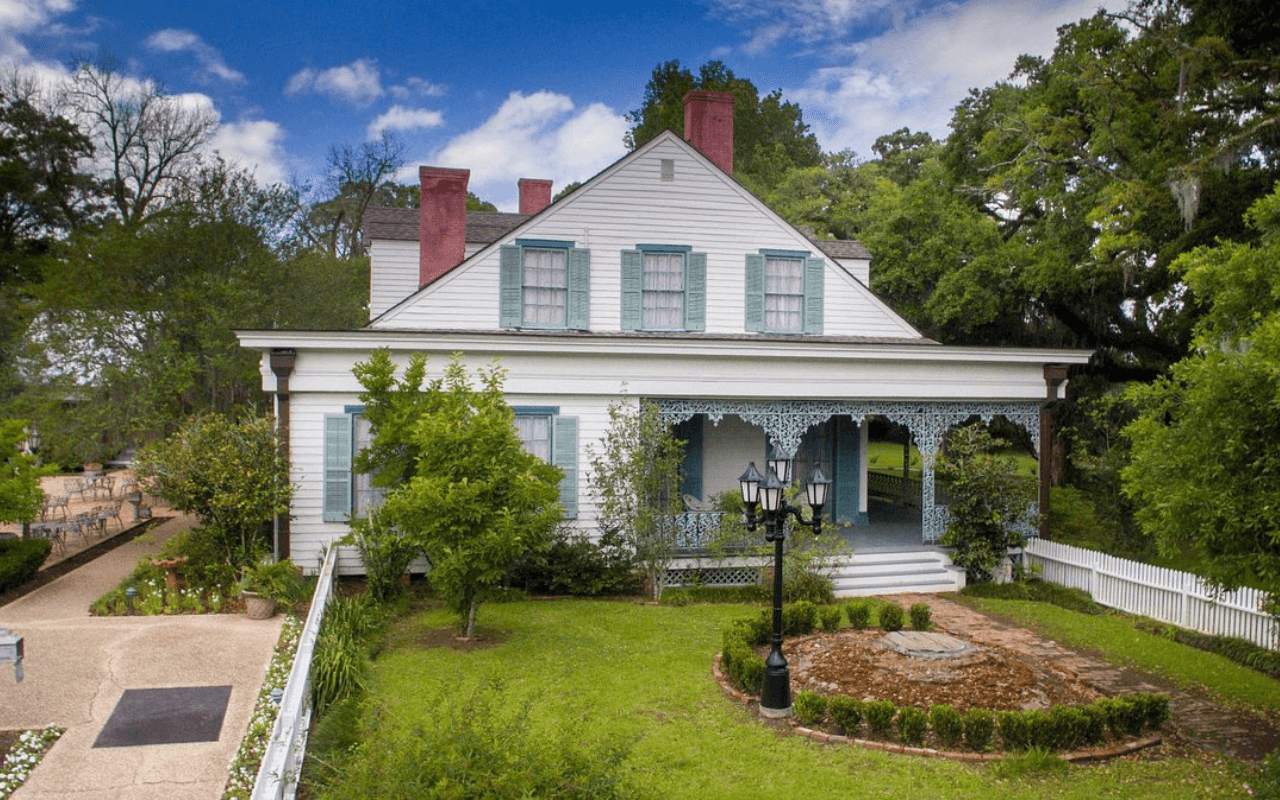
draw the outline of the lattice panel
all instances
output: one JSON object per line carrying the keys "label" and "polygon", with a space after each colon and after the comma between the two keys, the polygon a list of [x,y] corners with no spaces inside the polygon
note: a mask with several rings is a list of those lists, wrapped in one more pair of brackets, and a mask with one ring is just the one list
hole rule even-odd
{"label": "lattice panel", "polygon": [[763,572],[761,567],[711,567],[698,569],[667,569],[665,586],[673,587],[684,586],[732,586],[753,585],[761,582]]}

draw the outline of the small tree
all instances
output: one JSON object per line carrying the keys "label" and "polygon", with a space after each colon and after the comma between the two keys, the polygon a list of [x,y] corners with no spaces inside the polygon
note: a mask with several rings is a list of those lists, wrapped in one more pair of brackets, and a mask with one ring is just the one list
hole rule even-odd
{"label": "small tree", "polygon": [[403,533],[406,543],[423,552],[431,564],[430,581],[449,609],[459,615],[463,636],[473,636],[477,613],[487,591],[498,585],[518,558],[545,547],[562,515],[558,486],[563,471],[525,451],[515,427],[513,413],[502,396],[502,370],[495,365],[478,373],[478,388],[474,388],[459,355],[455,355],[442,377],[422,387],[426,372],[426,357],[414,356],[402,380],[397,382],[388,350],[379,350],[356,368],[375,440],[361,463],[363,468],[382,469],[375,481],[384,485],[396,475],[407,475],[406,481],[391,488],[382,507],[384,516]]}
{"label": "small tree", "polygon": [[588,454],[592,469],[591,483],[599,504],[598,519],[604,541],[619,539],[634,552],[636,560],[649,573],[655,600],[659,600],[664,586],[666,569],[674,555],[676,531],[669,518],[682,509],[679,494],[679,470],[683,459],[684,445],[661,419],[656,404],[642,401],[636,410],[616,401],[609,408],[610,425],[598,448],[589,445]]}
{"label": "small tree", "polygon": [[970,580],[977,582],[990,580],[994,569],[1009,548],[1023,545],[1023,538],[1017,526],[1032,523],[1030,512],[1032,500],[1031,485],[1016,478],[1013,460],[993,453],[1002,440],[994,439],[979,423],[953,430],[949,436],[947,453],[938,459],[937,475],[948,483],[950,522],[941,540],[944,545],[955,547],[954,563],[965,568]]}
{"label": "small tree", "polygon": [[0,424],[0,452],[5,460],[0,465],[0,522],[30,522],[40,510],[43,500],[43,492],[40,485],[40,471],[33,456],[20,451],[26,434],[22,420],[2,420]]}
{"label": "small tree", "polygon": [[173,436],[152,443],[140,450],[133,463],[136,476],[176,509],[195,514],[211,534],[225,561],[236,566],[260,559],[270,546],[262,528],[276,515],[288,512],[292,490],[288,473],[288,463],[276,437],[273,419],[266,417],[249,417],[238,420],[219,413],[190,418]]}

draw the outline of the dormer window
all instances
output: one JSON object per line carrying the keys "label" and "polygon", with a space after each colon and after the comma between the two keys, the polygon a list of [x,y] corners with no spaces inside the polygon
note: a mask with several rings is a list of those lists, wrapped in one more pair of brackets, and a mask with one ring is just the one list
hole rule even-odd
{"label": "dormer window", "polygon": [[590,297],[589,293],[590,251],[575,247],[572,241],[518,239],[514,244],[502,246],[500,252],[500,323],[501,327],[584,330],[589,328]]}
{"label": "dormer window", "polygon": [[767,333],[822,334],[824,321],[824,286],[825,260],[806,251],[762,250],[746,256],[745,297],[745,330]]}
{"label": "dormer window", "polygon": [[621,327],[625,330],[666,331],[705,331],[706,282],[706,253],[693,253],[691,247],[684,245],[638,244],[634,250],[623,250],[621,256]]}

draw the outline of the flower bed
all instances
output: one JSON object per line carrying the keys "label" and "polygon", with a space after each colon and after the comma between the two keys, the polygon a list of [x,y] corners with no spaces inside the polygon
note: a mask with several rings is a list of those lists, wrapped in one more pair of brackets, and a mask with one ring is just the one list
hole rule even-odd
{"label": "flower bed", "polygon": [[65,729],[55,726],[51,726],[44,729],[23,731],[0,761],[0,798],[7,798],[24,783],[48,749],[62,734]]}
{"label": "flower bed", "polygon": [[272,661],[269,666],[244,738],[230,766],[230,775],[223,796],[224,800],[247,800],[251,795],[265,749],[274,727],[279,705],[271,699],[271,691],[278,688],[283,692],[291,670],[303,625],[302,620],[291,613],[285,621]]}

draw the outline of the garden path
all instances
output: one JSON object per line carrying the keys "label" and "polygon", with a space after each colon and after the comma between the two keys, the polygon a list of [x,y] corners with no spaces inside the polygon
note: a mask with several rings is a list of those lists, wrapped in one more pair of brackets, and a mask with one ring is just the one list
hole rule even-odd
{"label": "garden path", "polygon": [[1221,751],[1233,757],[1257,761],[1280,745],[1280,731],[1265,718],[1225,708],[1205,698],[1180,690],[1149,675],[1133,670],[1118,668],[1101,660],[1042,638],[1029,630],[982,614],[966,606],[932,595],[903,595],[891,598],[906,608],[917,602],[927,602],[932,608],[932,621],[938,629],[980,645],[997,645],[1093,687],[1107,696],[1159,691],[1169,694],[1174,728],[1187,742],[1199,747]]}

